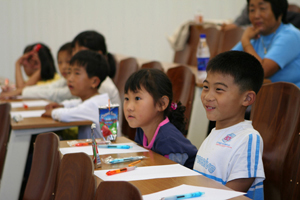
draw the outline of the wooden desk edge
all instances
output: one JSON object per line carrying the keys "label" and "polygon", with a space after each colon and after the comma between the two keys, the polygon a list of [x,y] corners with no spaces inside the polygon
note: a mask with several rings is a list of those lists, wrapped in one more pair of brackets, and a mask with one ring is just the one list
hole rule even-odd
{"label": "wooden desk edge", "polygon": [[[30,129],[46,128],[50,126],[53,127],[62,127],[73,126],[90,125],[94,122],[90,121],[84,121],[66,122],[60,122],[52,119],[52,118],[31,117],[29,118],[24,118],[22,121],[16,122],[12,119],[11,120],[11,127],[13,130]],[[37,121],[36,122],[33,127],[32,123],[29,123],[30,119],[31,120]]]}

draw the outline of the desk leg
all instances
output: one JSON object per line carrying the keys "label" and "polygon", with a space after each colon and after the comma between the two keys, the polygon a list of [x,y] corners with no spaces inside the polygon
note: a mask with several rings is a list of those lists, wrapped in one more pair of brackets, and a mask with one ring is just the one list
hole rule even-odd
{"label": "desk leg", "polygon": [[0,195],[1,199],[17,200],[19,198],[19,194],[23,177],[28,151],[30,143],[31,135],[27,134],[23,136],[17,136],[14,130],[12,130],[10,136],[4,167],[2,178],[0,186]]}
{"label": "desk leg", "polygon": [[195,87],[195,92],[193,104],[188,132],[187,137],[191,142],[193,144],[199,149],[199,148],[206,137],[207,135],[207,131],[209,122],[206,116],[206,112],[204,108],[203,107],[201,100],[201,96],[202,88],[198,87]]}

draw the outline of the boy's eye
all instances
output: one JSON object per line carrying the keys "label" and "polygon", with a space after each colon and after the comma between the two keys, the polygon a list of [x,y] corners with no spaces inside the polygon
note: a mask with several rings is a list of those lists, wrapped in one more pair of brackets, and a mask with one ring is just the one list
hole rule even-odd
{"label": "boy's eye", "polygon": [[206,89],[207,91],[208,87],[207,85],[203,85],[203,89]]}
{"label": "boy's eye", "polygon": [[217,91],[224,91],[224,90],[220,88],[216,88]]}
{"label": "boy's eye", "polygon": [[135,100],[140,100],[142,98],[139,97],[135,97]]}
{"label": "boy's eye", "polygon": [[126,97],[125,96],[124,101],[128,101],[129,99],[130,98]]}

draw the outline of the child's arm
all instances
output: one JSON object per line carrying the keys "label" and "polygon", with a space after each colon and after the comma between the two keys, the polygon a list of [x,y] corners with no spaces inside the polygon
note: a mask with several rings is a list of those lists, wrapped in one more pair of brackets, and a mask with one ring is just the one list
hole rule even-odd
{"label": "child's arm", "polygon": [[[23,88],[26,86],[33,85],[37,83],[41,78],[41,77],[40,73],[41,69],[39,69],[33,73],[31,77],[27,80],[29,81],[25,81],[23,77],[21,67],[24,66],[25,63],[27,67],[28,65],[29,67],[29,59],[36,60],[34,61],[39,63],[39,67],[41,64],[39,60],[38,55],[35,51],[31,51],[27,53],[26,53],[18,59],[15,66],[16,74],[16,88]],[[32,67],[31,65],[30,67]]]}
{"label": "child's arm", "polygon": [[58,108],[64,107],[63,105],[56,103],[52,103],[48,104],[45,108],[45,113],[42,114],[42,117],[53,117],[51,116],[53,109]]}
{"label": "child's arm", "polygon": [[2,92],[0,95],[0,99],[4,99],[2,100],[8,99],[12,99],[16,97],[17,95],[21,95],[22,91],[22,88],[17,88],[17,89],[12,91],[6,92]]}
{"label": "child's arm", "polygon": [[237,179],[230,181],[226,183],[226,186],[236,191],[245,192],[247,192],[251,186],[253,182],[256,179],[254,178],[240,178],[242,179]]}

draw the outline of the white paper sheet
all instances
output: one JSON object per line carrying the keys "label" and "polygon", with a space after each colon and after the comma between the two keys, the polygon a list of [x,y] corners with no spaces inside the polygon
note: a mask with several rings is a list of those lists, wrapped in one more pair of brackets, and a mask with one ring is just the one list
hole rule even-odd
{"label": "white paper sheet", "polygon": [[194,171],[179,164],[172,164],[170,165],[149,166],[145,167],[138,167],[134,170],[109,176],[105,173],[110,170],[95,170],[94,173],[97,176],[101,179],[105,181],[127,181],[142,180],[160,178],[178,177],[187,176],[191,176],[200,175],[200,174]]}
{"label": "white paper sheet", "polygon": [[41,115],[46,111],[44,110],[31,110],[29,111],[11,111],[11,113],[10,111],[11,117],[18,115],[20,115],[24,118],[33,117],[41,117]]}
{"label": "white paper sheet", "polygon": [[34,100],[32,101],[24,101],[12,102],[10,103],[12,108],[19,108],[24,106],[24,104],[28,106],[29,107],[34,107],[45,106],[49,104],[50,103],[44,100]]}
{"label": "white paper sheet", "polygon": [[183,185],[169,189],[147,195],[143,195],[143,200],[159,200],[163,197],[167,197],[169,196],[185,194],[190,193],[196,192],[198,191],[206,193],[200,197],[196,197],[191,199],[192,200],[223,200],[232,198],[243,195],[245,193],[227,190],[215,189],[211,188],[194,186],[188,185],[183,184]]}
{"label": "white paper sheet", "polygon": [[[112,154],[125,153],[144,152],[148,152],[148,150],[142,147],[141,147],[134,143],[118,143],[118,145],[129,145],[133,147],[129,149],[122,149],[104,148],[98,148],[99,155]],[[83,152],[88,154],[89,155],[93,155],[92,148],[92,146],[83,146],[81,147],[72,147],[60,148],[60,150],[63,155],[69,153],[74,153]]]}

